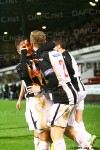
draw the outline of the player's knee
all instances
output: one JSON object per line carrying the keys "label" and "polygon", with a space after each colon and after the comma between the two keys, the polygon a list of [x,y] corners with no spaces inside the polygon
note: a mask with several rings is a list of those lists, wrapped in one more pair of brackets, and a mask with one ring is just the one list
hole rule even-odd
{"label": "player's knee", "polygon": [[44,130],[43,132],[39,134],[39,139],[43,141],[49,141],[50,137],[50,131],[48,130]]}
{"label": "player's knee", "polygon": [[34,135],[35,137],[39,137],[39,133],[35,130],[34,131]]}
{"label": "player's knee", "polygon": [[54,126],[56,127],[51,127],[51,137],[53,141],[53,142],[63,138],[64,130],[64,128],[58,127]]}
{"label": "player's knee", "polygon": [[65,130],[64,135],[68,137],[74,141],[75,141],[75,137],[76,133],[73,127],[71,126],[67,126]]}

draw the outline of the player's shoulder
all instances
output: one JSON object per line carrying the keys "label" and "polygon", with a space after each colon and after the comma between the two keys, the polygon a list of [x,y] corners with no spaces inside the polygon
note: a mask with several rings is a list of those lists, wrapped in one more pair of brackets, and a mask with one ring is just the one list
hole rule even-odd
{"label": "player's shoulder", "polygon": [[61,54],[64,56],[70,57],[71,56],[69,52],[66,50]]}
{"label": "player's shoulder", "polygon": [[49,52],[48,51],[44,51],[44,52],[40,54],[39,60],[40,62],[45,61],[49,62]]}
{"label": "player's shoulder", "polygon": [[49,52],[49,56],[56,57],[60,56],[60,53],[54,50],[53,50]]}

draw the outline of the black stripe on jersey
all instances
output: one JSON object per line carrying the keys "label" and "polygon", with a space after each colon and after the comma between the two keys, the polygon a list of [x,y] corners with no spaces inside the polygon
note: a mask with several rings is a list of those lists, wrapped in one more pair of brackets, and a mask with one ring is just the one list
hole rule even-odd
{"label": "black stripe on jersey", "polygon": [[57,86],[59,87],[52,88],[51,91],[48,91],[52,93],[53,101],[56,105],[56,103],[65,104],[69,104],[69,101],[68,96],[66,92],[63,88],[62,86]]}
{"label": "black stripe on jersey", "polygon": [[79,80],[82,87],[85,92],[85,88],[82,82],[80,77],[79,76]]}
{"label": "black stripe on jersey", "polygon": [[51,120],[51,125],[54,125],[54,121],[58,112],[58,111],[60,107],[60,103],[57,108],[54,116],[52,122]]}
{"label": "black stripe on jersey", "polygon": [[80,88],[79,87],[77,78],[73,76],[70,76],[71,80],[71,81],[73,85],[76,90],[76,91],[80,91]]}
{"label": "black stripe on jersey", "polygon": [[74,97],[74,104],[76,104],[77,96],[75,91],[70,83],[66,83],[68,84],[68,86],[72,92],[72,93]]}
{"label": "black stripe on jersey", "polygon": [[31,118],[34,125],[35,129],[37,129],[36,123],[38,122],[33,120],[35,119],[33,118],[31,110],[30,109]]}
{"label": "black stripe on jersey", "polygon": [[64,51],[62,54],[64,58],[65,64],[67,68],[69,75],[71,79],[71,81],[74,87],[77,91],[79,91],[79,87],[78,83],[77,78],[74,77],[75,72],[74,69],[76,68],[73,68],[72,63],[72,59],[70,55],[67,51]]}
{"label": "black stripe on jersey", "polygon": [[72,60],[70,54],[66,51],[65,50],[62,54],[64,59],[65,64],[67,68],[69,75],[74,75],[75,73],[75,72],[72,66]]}
{"label": "black stripe on jersey", "polygon": [[85,88],[82,82],[80,77],[79,76],[79,81],[77,77],[74,77],[75,72],[74,69],[76,68],[73,68],[72,63],[72,59],[70,55],[67,51],[64,51],[62,54],[64,58],[65,64],[66,66],[71,79],[71,81],[74,87],[77,91],[80,91],[81,90],[79,84],[82,86],[82,90],[86,91],[85,90]]}

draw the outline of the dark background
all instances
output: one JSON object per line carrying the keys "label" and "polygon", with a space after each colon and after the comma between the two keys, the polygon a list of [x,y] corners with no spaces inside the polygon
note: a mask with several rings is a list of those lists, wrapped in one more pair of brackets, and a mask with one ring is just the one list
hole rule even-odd
{"label": "dark background", "polygon": [[[14,65],[18,62],[18,57],[14,43],[15,43],[15,39],[20,36],[24,36],[29,37],[31,31],[36,30],[40,30],[44,31],[47,36],[47,40],[50,40],[56,37],[62,37],[66,38],[66,36],[76,31],[79,32],[78,29],[88,22],[90,22],[95,19],[100,17],[100,0],[95,7],[93,7],[89,4],[90,0],[0,0],[0,68],[6,67],[9,66]],[[42,15],[37,17],[36,13],[41,11]],[[44,26],[48,27],[44,30],[42,28],[42,26]],[[9,34],[5,35],[4,35],[5,30]],[[93,3],[96,0],[92,0]],[[68,49],[71,49],[70,45]]]}

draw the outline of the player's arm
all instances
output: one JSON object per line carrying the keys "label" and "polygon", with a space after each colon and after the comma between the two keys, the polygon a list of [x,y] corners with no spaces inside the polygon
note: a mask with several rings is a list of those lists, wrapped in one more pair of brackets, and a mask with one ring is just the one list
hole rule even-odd
{"label": "player's arm", "polygon": [[23,74],[24,78],[30,77],[29,76],[27,65],[27,56],[26,58],[27,52],[27,48],[26,50],[25,48],[21,50],[20,60],[21,66],[21,71]]}
{"label": "player's arm", "polygon": [[41,86],[37,86],[33,85],[34,86],[29,86],[27,89],[29,93],[35,93],[45,91],[45,92],[49,92],[54,88],[58,86],[58,81],[56,76],[51,66],[48,62],[43,60],[44,61],[39,61],[38,63],[39,67],[44,75],[45,79],[48,81],[46,85]]}
{"label": "player's arm", "polygon": [[23,77],[24,79],[27,78],[28,74],[27,63],[26,53],[27,55],[27,49],[22,49],[24,50],[21,50],[20,58],[20,62],[16,67],[16,69],[21,80],[23,80]]}
{"label": "player's arm", "polygon": [[48,60],[41,62],[40,60],[39,65],[39,66],[41,69],[43,73],[46,80],[48,81],[46,85],[41,86],[41,90],[47,91],[51,89],[51,91],[53,87],[54,88],[58,86],[58,81],[54,71],[50,63],[48,62],[46,61]]}
{"label": "player's arm", "polygon": [[26,54],[27,56],[27,49],[25,48],[23,49],[21,49],[20,62],[16,67],[18,74],[21,80],[25,80],[25,82],[27,86],[31,85],[32,81],[30,77],[30,75],[28,69],[27,58]]}
{"label": "player's arm", "polygon": [[47,52],[54,49],[55,45],[55,43],[51,41],[50,42],[46,42],[39,48],[37,52],[40,53],[38,52],[42,53],[47,51]]}
{"label": "player's arm", "polygon": [[21,102],[24,96],[25,92],[25,88],[23,83],[22,81],[21,88],[18,100],[16,104],[16,107],[19,112],[21,107]]}
{"label": "player's arm", "polygon": [[33,59],[37,59],[40,58],[41,52],[43,56],[44,55],[46,54],[44,53],[47,53],[52,50],[54,49],[55,45],[56,44],[52,41],[48,42],[46,42],[34,53],[33,54]]}

